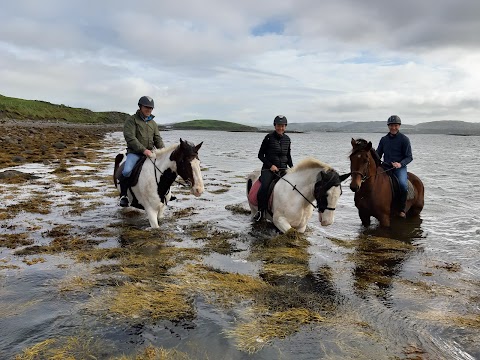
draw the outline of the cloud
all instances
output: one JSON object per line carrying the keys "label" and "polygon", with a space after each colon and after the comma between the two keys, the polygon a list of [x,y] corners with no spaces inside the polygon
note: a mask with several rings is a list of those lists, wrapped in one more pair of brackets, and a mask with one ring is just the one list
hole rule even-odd
{"label": "cloud", "polygon": [[353,117],[359,121],[382,120],[392,112],[407,114],[403,118],[412,122],[447,119],[479,121],[480,44],[476,38],[480,28],[477,16],[480,12],[480,2],[467,0],[458,3],[452,0],[387,2],[376,0],[361,2],[351,0],[321,1],[305,0],[224,2],[220,0],[192,1],[92,1],[76,2],[19,0],[2,4],[0,36],[0,93],[9,96],[42,100],[95,110],[115,110],[133,113],[139,96],[147,94],[155,98],[157,119],[161,122],[184,121],[193,118],[210,118],[254,124],[270,124],[274,114],[283,113],[296,122],[309,121],[349,120]]}

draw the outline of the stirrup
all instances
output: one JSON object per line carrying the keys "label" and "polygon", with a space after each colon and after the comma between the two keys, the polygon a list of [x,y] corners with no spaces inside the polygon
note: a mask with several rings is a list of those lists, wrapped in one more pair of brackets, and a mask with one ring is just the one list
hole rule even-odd
{"label": "stirrup", "polygon": [[262,218],[262,211],[258,210],[256,214],[254,215],[253,220],[257,222],[261,220]]}
{"label": "stirrup", "polygon": [[128,207],[129,205],[129,201],[127,196],[122,196],[120,199],[120,206],[123,207]]}

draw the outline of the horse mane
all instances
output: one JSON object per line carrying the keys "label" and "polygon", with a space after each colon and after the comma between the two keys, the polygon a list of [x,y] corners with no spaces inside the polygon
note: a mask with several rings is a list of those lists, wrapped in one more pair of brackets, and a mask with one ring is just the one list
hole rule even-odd
{"label": "horse mane", "polygon": [[296,166],[287,170],[287,173],[292,173],[303,170],[321,168],[327,170],[327,171],[332,169],[332,167],[331,166],[316,159],[312,157],[307,157],[299,162]]}
{"label": "horse mane", "polygon": [[158,156],[162,155],[170,151],[172,151],[180,145],[177,144],[175,144],[168,147],[166,147],[159,149],[155,149],[154,151],[157,157]]}
{"label": "horse mane", "polygon": [[[355,147],[352,148],[351,155],[359,151],[366,151],[369,142],[366,140],[362,138],[357,138],[359,139],[355,139]],[[381,160],[378,155],[376,151],[372,146],[370,149],[370,153],[374,160],[376,164],[376,166],[380,166],[381,164]]]}
{"label": "horse mane", "polygon": [[355,139],[355,147],[352,148],[351,154],[353,154],[359,151],[365,150],[369,142],[366,140],[362,138],[357,138],[359,139]]}

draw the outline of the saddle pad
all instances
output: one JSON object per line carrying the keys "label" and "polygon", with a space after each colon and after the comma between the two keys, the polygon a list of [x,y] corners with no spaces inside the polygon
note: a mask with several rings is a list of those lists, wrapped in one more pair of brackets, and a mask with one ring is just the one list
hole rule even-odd
{"label": "saddle pad", "polygon": [[411,200],[414,199],[415,195],[415,190],[412,183],[408,179],[408,185],[407,200]]}
{"label": "saddle pad", "polygon": [[253,183],[253,184],[248,195],[248,200],[252,205],[257,206],[258,206],[257,195],[259,190],[261,186],[261,182],[258,180]]}
{"label": "saddle pad", "polygon": [[[258,192],[261,186],[261,184],[260,180],[256,180],[253,184],[248,195],[248,202],[255,206],[258,206],[258,202],[257,198]],[[269,209],[271,209],[273,201],[273,190],[269,198],[268,205]]]}

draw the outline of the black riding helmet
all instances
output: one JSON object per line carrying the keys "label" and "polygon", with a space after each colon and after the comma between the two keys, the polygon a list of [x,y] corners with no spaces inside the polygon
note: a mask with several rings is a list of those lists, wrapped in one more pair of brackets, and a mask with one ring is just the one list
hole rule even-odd
{"label": "black riding helmet", "polygon": [[151,97],[147,96],[142,96],[139,100],[138,102],[138,106],[144,106],[154,108],[154,101]]}
{"label": "black riding helmet", "polygon": [[281,115],[277,115],[274,120],[273,124],[276,125],[287,125],[287,118],[285,116]]}
{"label": "black riding helmet", "polygon": [[400,117],[396,115],[393,115],[389,117],[387,121],[387,125],[393,124],[397,124],[401,125],[401,121]]}

